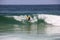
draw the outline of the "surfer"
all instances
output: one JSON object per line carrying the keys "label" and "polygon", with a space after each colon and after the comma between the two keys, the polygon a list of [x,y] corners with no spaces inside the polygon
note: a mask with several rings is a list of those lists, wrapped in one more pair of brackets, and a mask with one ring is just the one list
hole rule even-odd
{"label": "surfer", "polygon": [[29,22],[31,17],[27,15],[27,17],[26,17]]}

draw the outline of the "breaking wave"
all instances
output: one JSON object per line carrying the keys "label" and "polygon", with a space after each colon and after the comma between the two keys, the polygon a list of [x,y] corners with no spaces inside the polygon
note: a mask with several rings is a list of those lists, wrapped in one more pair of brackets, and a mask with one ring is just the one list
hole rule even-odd
{"label": "breaking wave", "polygon": [[29,23],[45,23],[54,25],[59,26],[60,26],[60,16],[56,15],[44,14],[34,14],[32,15],[28,15],[29,16],[30,16],[30,20],[28,21],[26,17],[27,15],[23,15],[17,16],[0,16],[0,18],[1,20],[0,19],[1,23],[22,23],[22,24],[26,23],[24,24]]}

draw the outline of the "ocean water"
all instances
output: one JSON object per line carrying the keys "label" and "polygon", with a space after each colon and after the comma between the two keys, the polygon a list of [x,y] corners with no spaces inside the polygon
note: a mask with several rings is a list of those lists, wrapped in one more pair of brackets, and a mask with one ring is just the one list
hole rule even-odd
{"label": "ocean water", "polygon": [[19,15],[24,14],[22,15],[29,14],[53,14],[60,15],[60,4],[54,4],[56,5],[53,4],[51,5],[0,5],[0,15]]}
{"label": "ocean water", "polygon": [[[60,5],[0,5],[0,40],[60,40]],[[28,22],[27,18],[27,15],[30,16],[30,20]]]}

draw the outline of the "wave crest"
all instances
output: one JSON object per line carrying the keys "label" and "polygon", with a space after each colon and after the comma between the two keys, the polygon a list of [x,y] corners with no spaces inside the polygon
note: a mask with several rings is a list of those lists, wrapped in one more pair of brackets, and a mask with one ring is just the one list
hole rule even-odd
{"label": "wave crest", "polygon": [[[59,26],[60,24],[60,16],[56,15],[43,14],[35,14],[34,16],[33,14],[33,18],[30,14],[31,17],[30,22],[33,23],[37,22],[38,20],[43,19],[46,23]],[[26,15],[23,15],[19,16],[13,16],[14,19],[18,21],[26,21]]]}

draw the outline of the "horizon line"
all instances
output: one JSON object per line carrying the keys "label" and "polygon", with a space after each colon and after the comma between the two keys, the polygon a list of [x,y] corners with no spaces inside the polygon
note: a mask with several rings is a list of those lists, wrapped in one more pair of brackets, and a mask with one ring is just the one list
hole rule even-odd
{"label": "horizon line", "polygon": [[0,4],[1,5],[60,5],[60,4]]}

